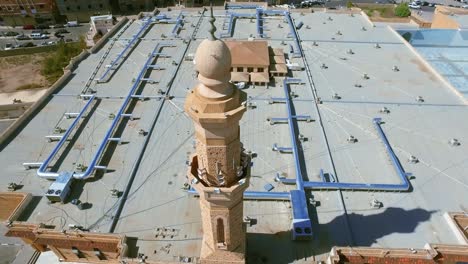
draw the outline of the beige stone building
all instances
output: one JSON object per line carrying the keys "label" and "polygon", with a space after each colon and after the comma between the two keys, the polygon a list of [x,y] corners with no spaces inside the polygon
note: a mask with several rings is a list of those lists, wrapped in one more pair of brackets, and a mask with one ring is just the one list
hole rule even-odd
{"label": "beige stone building", "polygon": [[0,25],[3,24],[11,26],[30,25],[40,24],[45,23],[54,23],[55,21],[56,9],[55,0],[31,0],[27,1],[23,0],[0,0]]}
{"label": "beige stone building", "polygon": [[284,76],[288,73],[286,68],[284,54],[282,49],[274,49],[268,46],[267,41],[226,41],[226,44],[230,51],[232,58],[231,77],[231,81],[235,83],[238,82],[249,82],[258,85],[264,85],[268,83],[271,76]]}

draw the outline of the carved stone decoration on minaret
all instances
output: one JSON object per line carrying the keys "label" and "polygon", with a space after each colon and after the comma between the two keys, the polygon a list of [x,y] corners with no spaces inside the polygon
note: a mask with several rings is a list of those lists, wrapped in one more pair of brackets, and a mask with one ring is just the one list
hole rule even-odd
{"label": "carved stone decoration on minaret", "polygon": [[203,228],[203,237],[201,253],[201,263],[245,263],[245,245],[246,241],[245,228],[243,221],[243,194],[249,183],[250,172],[249,168],[250,160],[248,156],[244,154],[240,138],[239,122],[246,109],[243,103],[246,98],[245,93],[238,89],[230,82],[231,54],[225,43],[215,37],[215,19],[211,8],[209,38],[202,41],[195,54],[196,67],[199,83],[190,91],[185,103],[185,110],[194,122],[196,141],[196,153],[191,158],[188,176],[192,186],[199,193]]}

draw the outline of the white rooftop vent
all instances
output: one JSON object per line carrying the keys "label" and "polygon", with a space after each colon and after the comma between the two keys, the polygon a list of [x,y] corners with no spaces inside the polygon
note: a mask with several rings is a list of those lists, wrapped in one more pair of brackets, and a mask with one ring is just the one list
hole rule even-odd
{"label": "white rooftop vent", "polygon": [[383,205],[384,204],[376,199],[373,199],[370,204],[371,206],[372,207],[377,209],[382,207]]}
{"label": "white rooftop vent", "polygon": [[393,66],[392,70],[395,72],[398,72],[399,70],[398,66],[394,65],[396,66]]}
{"label": "white rooftop vent", "polygon": [[390,110],[386,107],[382,107],[379,111],[380,113],[389,114],[390,112]]}
{"label": "white rooftop vent", "polygon": [[425,101],[422,96],[417,96],[416,99],[416,101],[421,103]]}
{"label": "white rooftop vent", "polygon": [[410,155],[409,159],[408,157],[408,162],[415,164],[419,162],[418,158],[412,155]]}
{"label": "white rooftop vent", "polygon": [[350,135],[347,140],[348,143],[354,143],[358,142],[357,138],[356,138],[352,135]]}
{"label": "white rooftop vent", "polygon": [[452,138],[451,140],[450,138],[449,144],[452,146],[460,146],[461,144],[458,139],[454,138]]}
{"label": "white rooftop vent", "polygon": [[332,96],[332,98],[336,100],[340,100],[341,98],[342,97],[337,94],[339,93],[334,93]]}

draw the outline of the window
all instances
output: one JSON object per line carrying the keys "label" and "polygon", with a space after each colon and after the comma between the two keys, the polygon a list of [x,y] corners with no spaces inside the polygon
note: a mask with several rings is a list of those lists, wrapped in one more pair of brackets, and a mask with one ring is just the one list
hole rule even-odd
{"label": "window", "polygon": [[231,67],[230,71],[233,72],[233,67]]}
{"label": "window", "polygon": [[243,72],[243,67],[237,67],[237,72]]}
{"label": "window", "polygon": [[264,68],[258,68],[258,70],[256,71],[260,72],[264,72]]}
{"label": "window", "polygon": [[90,5],[88,5],[88,9],[92,9],[92,6]]}
{"label": "window", "polygon": [[247,70],[247,72],[253,72],[253,68],[252,67],[248,67]]}
{"label": "window", "polygon": [[99,4],[99,7],[102,8],[103,8],[103,4]]}
{"label": "window", "polygon": [[217,244],[218,248],[226,248],[225,239],[224,222],[222,218],[219,218],[218,217],[216,226],[217,230]]}

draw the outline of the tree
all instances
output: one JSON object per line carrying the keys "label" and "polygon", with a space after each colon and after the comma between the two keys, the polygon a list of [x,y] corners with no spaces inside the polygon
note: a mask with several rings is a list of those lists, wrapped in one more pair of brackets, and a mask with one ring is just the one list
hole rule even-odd
{"label": "tree", "polygon": [[352,1],[348,1],[346,5],[348,9],[352,8],[354,5]]}
{"label": "tree", "polygon": [[396,16],[401,17],[407,17],[411,15],[411,12],[409,8],[407,3],[403,2],[402,2],[395,8],[394,12]]}

